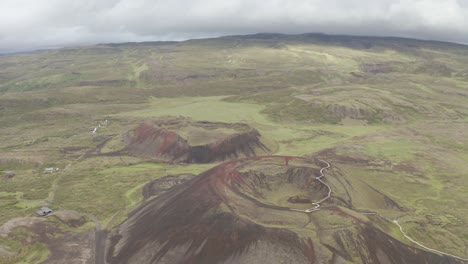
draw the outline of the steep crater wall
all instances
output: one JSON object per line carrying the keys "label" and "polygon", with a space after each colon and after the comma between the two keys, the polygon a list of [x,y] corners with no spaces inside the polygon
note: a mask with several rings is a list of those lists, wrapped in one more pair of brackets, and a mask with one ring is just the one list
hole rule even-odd
{"label": "steep crater wall", "polygon": [[[269,156],[267,157],[252,157],[226,162],[169,189],[154,199],[147,200],[130,214],[128,219],[117,228],[109,237],[109,245],[106,257],[107,263],[223,263],[227,264],[242,263],[373,263],[462,263],[452,258],[437,255],[403,243],[382,231],[366,216],[360,215],[350,209],[330,204],[326,205],[319,211],[309,214],[294,212],[285,207],[269,205],[260,199],[250,199],[241,193],[246,194],[252,198],[253,192],[249,194],[246,190],[253,188],[264,194],[271,188],[271,184],[279,179],[299,185],[308,183],[307,177],[319,169],[317,161],[300,158]],[[327,172],[327,178],[339,177],[331,172]],[[270,173],[278,169],[284,173]],[[315,186],[309,186],[315,191]]]}
{"label": "steep crater wall", "polygon": [[217,129],[224,126],[229,128],[231,132],[233,125],[243,128],[238,132],[232,133],[221,138],[215,138],[212,142],[208,142],[198,145],[192,144],[178,133],[174,131],[179,128],[171,126],[175,130],[170,130],[155,123],[145,122],[132,131],[128,132],[125,136],[126,149],[130,155],[161,159],[166,161],[188,163],[208,163],[227,160],[233,158],[255,156],[259,153],[263,154],[271,151],[262,141],[262,136],[258,131],[244,124],[235,124],[212,123],[204,122],[195,124],[198,130],[195,131],[199,137],[211,137],[209,130]]}

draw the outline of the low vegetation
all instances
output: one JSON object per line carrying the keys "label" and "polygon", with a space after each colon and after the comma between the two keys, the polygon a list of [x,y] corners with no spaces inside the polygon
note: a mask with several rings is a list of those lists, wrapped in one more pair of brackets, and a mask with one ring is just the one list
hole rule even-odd
{"label": "low vegetation", "polygon": [[[331,162],[335,174],[347,177],[354,187],[353,207],[337,206],[359,220],[367,217],[357,214],[358,210],[370,210],[398,220],[410,236],[430,247],[463,257],[468,255],[468,222],[466,177],[468,154],[468,47],[446,43],[387,38],[332,37],[312,34],[292,36],[262,34],[180,42],[112,45],[66,48],[29,54],[0,56],[0,187],[0,227],[12,219],[37,216],[35,209],[47,205],[55,211],[72,210],[86,216],[84,228],[56,227],[76,234],[82,244],[97,226],[112,231],[127,219],[127,214],[138,207],[143,198],[141,191],[145,184],[168,175],[198,174],[219,164],[220,160],[207,164],[183,164],[153,157],[133,155],[125,150],[125,136],[145,122],[160,122],[177,119],[189,123],[206,123],[243,124],[257,131],[270,154],[292,156],[314,155]],[[26,241],[24,232],[31,232],[32,227],[22,226],[6,237],[0,236],[0,263],[39,263],[55,257],[60,251],[53,240],[39,239],[34,243]],[[168,127],[195,145],[206,144],[235,132],[237,128],[201,128],[192,125]],[[411,245],[391,223],[368,216],[377,228],[407,245]],[[328,222],[330,228],[349,225],[350,221],[337,216],[344,213],[337,211],[317,214],[318,222]],[[287,204],[280,191],[264,198],[275,204]],[[376,195],[390,199],[394,207],[384,207]],[[44,174],[47,167],[61,168],[58,173]],[[290,186],[286,196],[296,192],[296,186]],[[14,171],[14,178],[3,177],[8,171]]]}

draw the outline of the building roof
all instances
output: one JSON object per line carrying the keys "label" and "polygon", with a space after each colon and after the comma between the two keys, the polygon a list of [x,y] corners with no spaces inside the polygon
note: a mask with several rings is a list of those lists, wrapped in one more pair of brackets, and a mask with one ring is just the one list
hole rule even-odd
{"label": "building roof", "polygon": [[50,208],[46,207],[41,207],[41,208],[37,210],[37,213],[41,215],[46,215],[52,212],[52,210]]}

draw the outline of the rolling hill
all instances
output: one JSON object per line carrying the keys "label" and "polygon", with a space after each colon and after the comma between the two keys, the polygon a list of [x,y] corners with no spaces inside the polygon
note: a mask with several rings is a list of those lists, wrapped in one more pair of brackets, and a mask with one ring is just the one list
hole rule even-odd
{"label": "rolling hill", "polygon": [[[0,263],[257,263],[262,260],[272,263],[466,263],[468,255],[468,193],[466,179],[468,170],[468,47],[457,44],[409,39],[325,35],[321,34],[284,35],[261,34],[170,42],[123,43],[64,48],[33,53],[0,56],[0,211]],[[54,212],[47,217],[39,217],[35,211],[42,206],[49,206]],[[57,173],[44,173],[45,168],[60,168]],[[15,177],[2,177],[13,170]]]}

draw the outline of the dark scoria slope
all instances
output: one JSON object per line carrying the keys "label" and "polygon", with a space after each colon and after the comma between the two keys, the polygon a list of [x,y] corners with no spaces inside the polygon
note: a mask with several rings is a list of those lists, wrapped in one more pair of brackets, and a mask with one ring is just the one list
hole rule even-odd
{"label": "dark scoria slope", "polygon": [[[314,200],[325,193],[324,186],[313,178],[318,175],[321,164],[318,160],[287,157],[254,157],[227,162],[207,171],[192,179],[173,188],[154,199],[146,201],[130,215],[127,221],[120,225],[110,237],[107,259],[108,263],[157,263],[161,264],[186,263],[345,263],[459,263],[455,260],[430,253],[403,243],[386,234],[378,227],[386,224],[351,211],[351,198],[346,203],[339,186],[352,192],[352,186],[333,168],[326,172],[330,186],[338,190],[330,200],[322,204],[321,210],[309,214],[291,211],[290,208],[303,208],[303,204],[290,203],[287,199],[298,195]],[[374,199],[384,201],[385,197],[376,197]]]}
{"label": "dark scoria slope", "polygon": [[[255,129],[253,129],[246,125],[242,124],[248,130],[238,132],[207,144],[193,145],[177,133],[166,128],[150,123],[144,123],[126,135],[127,150],[130,155],[157,158],[162,160],[189,163],[207,163],[226,160],[243,156],[254,156],[259,152],[266,152],[270,150],[262,143],[260,133]],[[213,123],[214,126],[222,126],[229,124],[217,123]]]}

